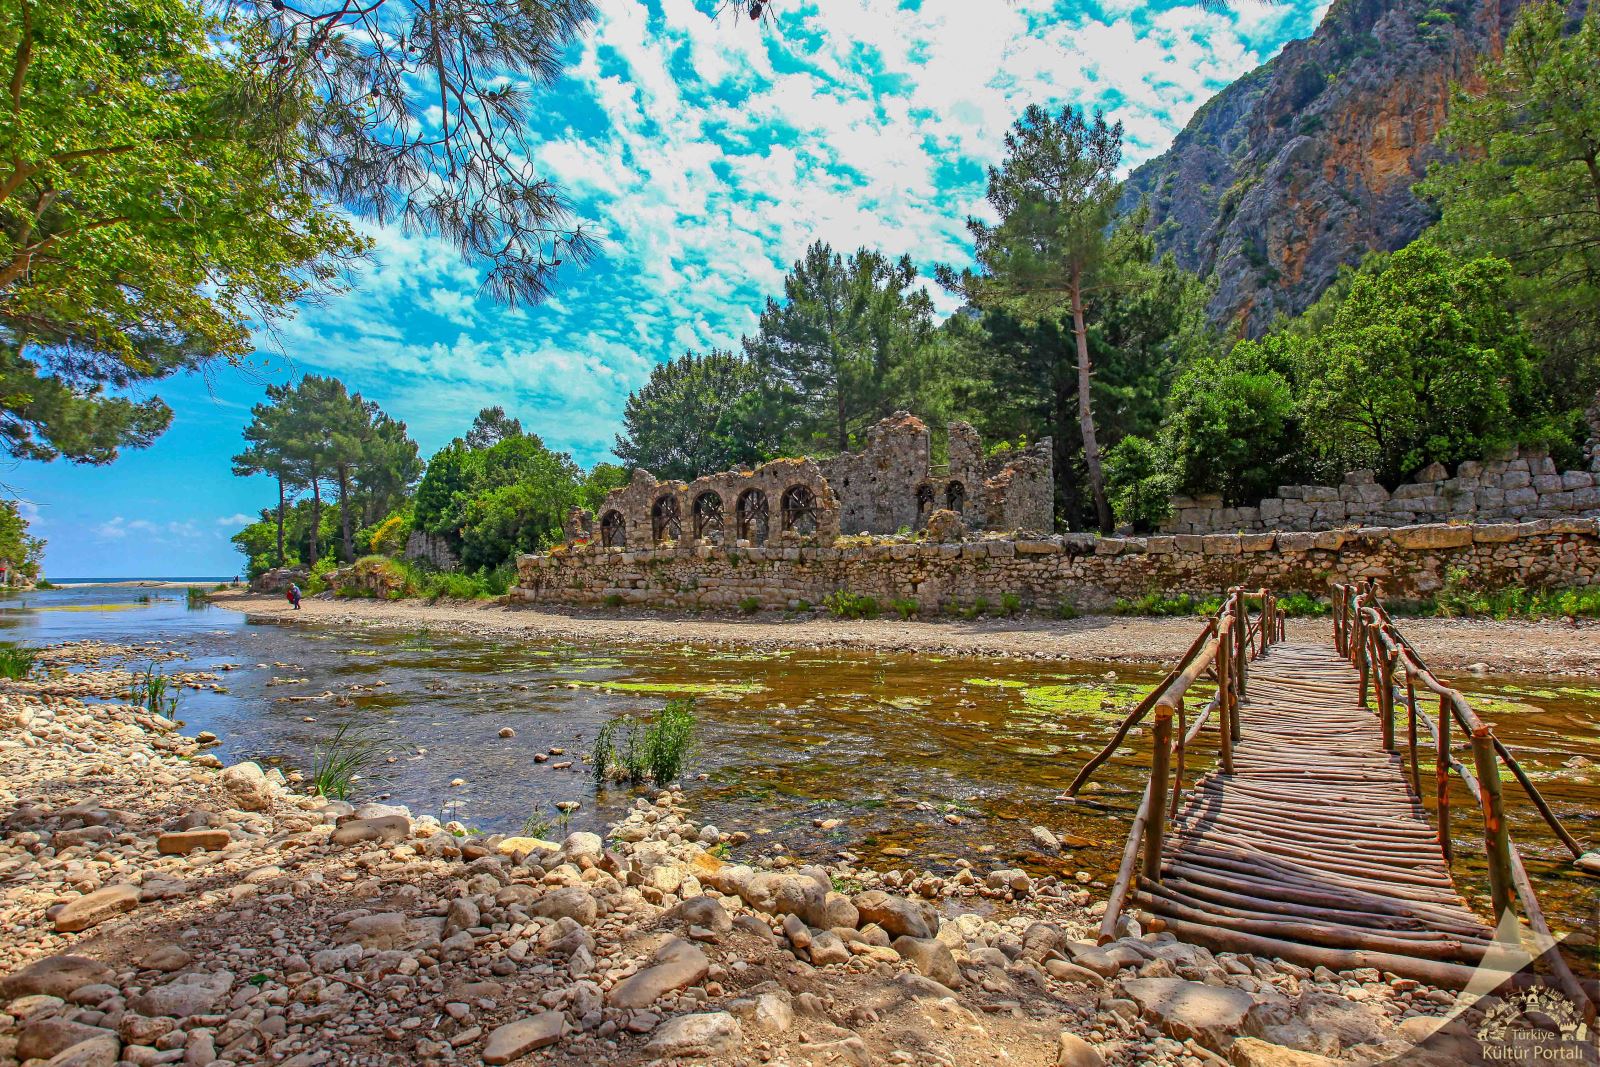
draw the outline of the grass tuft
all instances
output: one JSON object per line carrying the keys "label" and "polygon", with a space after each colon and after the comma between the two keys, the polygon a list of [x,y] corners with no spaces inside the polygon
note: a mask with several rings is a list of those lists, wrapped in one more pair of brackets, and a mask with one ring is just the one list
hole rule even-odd
{"label": "grass tuft", "polygon": [[855,594],[842,589],[835,591],[824,598],[823,605],[834,617],[850,619],[877,617],[880,611],[878,601],[872,596]]}
{"label": "grass tuft", "polygon": [[180,689],[169,681],[153,660],[143,674],[136,676],[128,695],[134,702],[150,713],[176,720],[180,695]]}
{"label": "grass tuft", "polygon": [[348,800],[356,781],[366,776],[362,772],[383,760],[388,745],[387,740],[348,723],[342,723],[330,738],[315,745],[309,780],[314,793],[330,800]]}

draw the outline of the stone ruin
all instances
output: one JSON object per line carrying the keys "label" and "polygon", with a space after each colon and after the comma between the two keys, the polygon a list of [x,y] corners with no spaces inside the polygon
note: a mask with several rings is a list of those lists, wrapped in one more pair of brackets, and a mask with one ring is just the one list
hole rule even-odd
{"label": "stone ruin", "polygon": [[701,545],[830,544],[843,533],[881,534],[925,530],[936,511],[949,510],[971,529],[1048,533],[1053,525],[1053,453],[1049,438],[1025,448],[985,458],[980,437],[970,425],[958,421],[949,426],[949,463],[937,466],[931,462],[931,433],[922,420],[901,411],[869,428],[865,448],[818,462],[809,458],[776,459],[753,469],[707,474],[690,482],[658,480],[647,471],[636,469],[628,485],[611,492],[596,512],[574,507],[563,529],[569,547],[587,544],[603,548],[644,549],[664,544]]}

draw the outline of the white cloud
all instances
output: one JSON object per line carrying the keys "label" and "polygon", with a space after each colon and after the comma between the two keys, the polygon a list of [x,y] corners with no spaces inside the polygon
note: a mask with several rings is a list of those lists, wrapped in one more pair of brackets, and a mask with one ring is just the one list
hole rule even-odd
{"label": "white cloud", "polygon": [[114,540],[124,538],[127,534],[124,518],[119,515],[108,521],[97,526],[95,532],[98,537],[105,540]]}
{"label": "white cloud", "polygon": [[231,530],[254,523],[258,519],[254,516],[240,512],[233,515],[220,517],[214,521],[217,526]]}
{"label": "white cloud", "polygon": [[1260,63],[1292,29],[1303,31],[1326,6],[1322,0],[1276,5],[1241,3],[1228,12],[1103,0],[1095,10],[1050,0],[923,0],[914,10],[892,0],[794,0],[783,5],[777,28],[708,17],[698,0],[661,0],[659,15],[640,2],[603,5],[599,23],[549,101],[535,160],[561,184],[606,251],[603,264],[564,275],[559,299],[531,311],[507,312],[481,297],[478,278],[443,241],[370,227],[378,248],[358,291],[307,313],[282,331],[286,352],[340,374],[407,423],[429,449],[463,431],[477,405],[502,403],[554,444],[589,462],[606,453],[626,392],[642,383],[652,365],[687,347],[733,347],[808,243],[821,238],[846,251],[864,245],[910,255],[922,267],[967,261],[966,215],[984,210],[982,168],[997,159],[1006,130],[1027,103],[1103,105],[1125,124],[1129,167],[1160,151],[1212,92]]}

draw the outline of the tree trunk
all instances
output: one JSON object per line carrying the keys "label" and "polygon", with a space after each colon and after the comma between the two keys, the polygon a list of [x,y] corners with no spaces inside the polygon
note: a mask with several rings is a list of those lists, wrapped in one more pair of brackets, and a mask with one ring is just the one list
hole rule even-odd
{"label": "tree trunk", "polygon": [[284,547],[284,523],[285,501],[286,496],[283,476],[280,472],[277,478],[279,497],[276,518],[276,535],[277,567],[282,568],[285,562]]}
{"label": "tree trunk", "polygon": [[1115,526],[1106,495],[1092,409],[1091,384],[1092,369],[1089,354],[1082,298],[1082,269],[1074,264],[1071,275],[1071,293],[1074,331],[1077,349],[1078,393],[1078,412],[1087,473],[1101,534],[1110,534]]}
{"label": "tree trunk", "polygon": [[337,467],[340,493],[340,511],[342,550],[342,560],[347,564],[353,562],[353,543],[348,504],[349,486],[349,472],[348,465],[342,463]]}
{"label": "tree trunk", "polygon": [[309,559],[306,566],[313,568],[320,558],[318,539],[320,530],[320,478],[314,473],[311,479],[313,499],[309,545]]}

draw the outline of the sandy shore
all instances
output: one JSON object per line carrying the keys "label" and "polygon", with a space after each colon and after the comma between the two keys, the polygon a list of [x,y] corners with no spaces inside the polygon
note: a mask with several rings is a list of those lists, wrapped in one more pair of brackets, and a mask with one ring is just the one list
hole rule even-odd
{"label": "sandy shore", "polygon": [[[213,603],[245,613],[254,621],[322,627],[427,628],[494,640],[589,640],[605,642],[724,645],[761,648],[827,648],[979,657],[1164,663],[1181,656],[1197,631],[1197,619],[1093,616],[1066,621],[1028,616],[1006,619],[903,621],[897,618],[841,620],[815,613],[791,618],[765,612],[752,616],[542,608],[510,608],[487,603],[307,599],[297,613],[280,597],[229,591],[212,596]],[[1600,675],[1600,626],[1590,621],[1575,626],[1562,622],[1505,622],[1453,619],[1407,619],[1403,630],[1438,671]],[[1327,640],[1330,626],[1328,619],[1290,620],[1290,641]]]}

